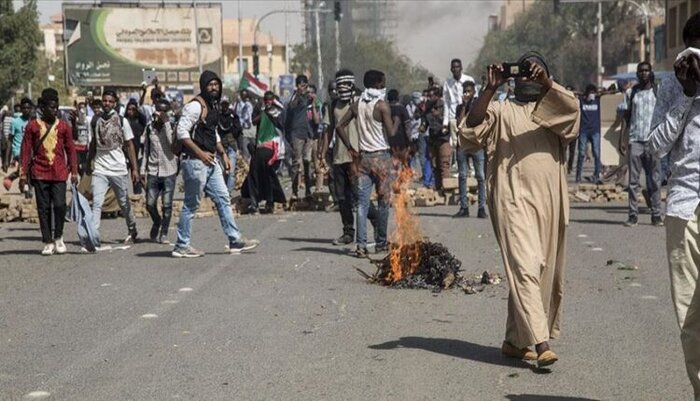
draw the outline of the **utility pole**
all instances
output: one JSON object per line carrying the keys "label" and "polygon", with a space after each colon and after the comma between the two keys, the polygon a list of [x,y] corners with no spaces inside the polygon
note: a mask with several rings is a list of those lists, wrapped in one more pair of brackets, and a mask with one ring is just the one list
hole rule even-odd
{"label": "utility pole", "polygon": [[192,4],[194,15],[195,30],[196,48],[197,60],[199,68],[200,75],[202,74],[203,70],[201,59],[200,43],[199,36],[199,30],[198,17],[196,5],[196,0],[193,0]]}
{"label": "utility pole", "polygon": [[237,8],[238,20],[238,65],[239,81],[243,76],[244,72],[243,71],[243,57],[242,59],[243,54],[242,33],[242,28],[241,5],[241,0],[238,0]]}
{"label": "utility pole", "polygon": [[289,46],[289,19],[288,17],[289,13],[288,9],[289,3],[285,0],[285,14],[284,12],[285,18],[285,74],[290,74]]}
{"label": "utility pole", "polygon": [[340,70],[341,49],[339,37],[339,24],[342,17],[341,2],[339,1],[335,1],[334,6],[335,33],[335,42],[336,52],[335,69],[336,71]]}
{"label": "utility pole", "polygon": [[316,38],[317,56],[318,70],[318,81],[317,94],[323,94],[323,79],[322,56],[321,52],[320,29],[320,21],[318,9],[317,8],[314,14],[315,18]]}
{"label": "utility pole", "polygon": [[597,25],[597,86],[600,87],[602,86],[603,73],[602,56],[602,32],[604,28],[602,21],[602,2],[598,0]]}

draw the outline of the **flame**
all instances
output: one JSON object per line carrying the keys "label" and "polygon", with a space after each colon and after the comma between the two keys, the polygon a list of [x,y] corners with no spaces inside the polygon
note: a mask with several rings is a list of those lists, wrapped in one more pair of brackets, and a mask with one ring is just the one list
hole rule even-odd
{"label": "flame", "polygon": [[421,261],[420,246],[422,235],[418,218],[412,213],[409,201],[408,187],[414,175],[413,171],[407,164],[402,163],[398,177],[393,184],[394,195],[392,201],[394,212],[395,227],[390,237],[390,244],[389,255],[391,270],[385,280],[391,284],[415,272]]}

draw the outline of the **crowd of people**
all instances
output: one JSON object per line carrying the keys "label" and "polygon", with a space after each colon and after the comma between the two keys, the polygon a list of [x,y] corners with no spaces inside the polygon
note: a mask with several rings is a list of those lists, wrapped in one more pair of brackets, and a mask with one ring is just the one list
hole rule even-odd
{"label": "crowd of people", "polygon": [[[21,192],[36,198],[44,256],[67,252],[63,239],[67,187],[89,179],[94,230],[99,233],[101,211],[108,189],[112,190],[127,226],[126,244],[136,242],[138,233],[128,194],[144,191],[152,223],[149,239],[167,244],[177,177],[182,179],[185,194],[172,255],[177,258],[201,257],[204,253],[192,246],[192,221],[204,194],[213,201],[231,254],[249,251],[260,243],[244,238],[231,210],[231,197],[236,188],[235,171],[238,158],[250,166],[240,191],[251,213],[273,213],[274,204],[288,201],[279,177],[285,169],[291,181],[291,198],[308,197],[328,184],[343,232],[332,244],[354,245],[353,255],[366,258],[370,250],[367,221],[373,226],[374,252],[388,252],[388,223],[395,179],[403,169],[413,169],[417,184],[443,192],[454,161],[457,165],[460,203],[455,219],[470,216],[466,182],[471,169],[478,184],[477,218],[490,217],[503,258],[510,294],[503,354],[549,366],[559,358],[548,343],[559,336],[569,214],[567,178],[576,159],[575,182],[582,181],[582,168],[589,144],[595,163],[591,182],[602,182],[600,97],[609,92],[590,85],[580,94],[554,81],[543,55],[528,51],[515,63],[523,70],[514,75],[501,64],[490,65],[479,91],[473,77],[463,74],[461,59],[451,60],[450,75],[441,87],[431,79],[426,89],[401,98],[397,89],[387,90],[385,73],[373,69],[364,73],[361,88],[352,70],[340,69],[328,88],[328,102],[323,103],[305,75],[296,77],[296,90],[285,103],[271,91],[256,100],[244,89],[233,103],[222,95],[222,80],[208,70],[200,76],[200,94],[181,107],[167,100],[156,84],[151,93],[151,104],[144,104],[145,93],[121,107],[115,90],[105,89],[99,99],[89,99],[61,117],[57,91],[44,89],[35,107],[31,99],[23,99],[12,114],[3,119],[3,169],[18,166],[3,182],[7,189],[18,179]],[[638,225],[640,177],[643,169],[646,177],[646,197],[652,225],[663,226],[660,193],[662,181],[667,181],[666,232],[672,292],[688,371],[696,396],[700,400],[700,299],[696,284],[700,262],[698,221],[700,157],[695,136],[700,135],[700,12],[689,19],[682,34],[687,48],[676,58],[674,78],[658,87],[651,63],[643,62],[637,66],[637,83],[627,89],[618,113],[623,130],[618,148],[628,170],[629,213],[625,226]]]}

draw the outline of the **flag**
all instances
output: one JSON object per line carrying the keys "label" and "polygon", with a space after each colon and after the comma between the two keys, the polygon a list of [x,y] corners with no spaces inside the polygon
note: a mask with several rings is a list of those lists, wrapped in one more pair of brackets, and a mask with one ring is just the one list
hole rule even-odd
{"label": "flag", "polygon": [[272,140],[279,136],[278,130],[266,112],[260,113],[261,117],[257,133],[257,143],[262,144]]}
{"label": "flag", "polygon": [[239,91],[245,89],[254,94],[261,98],[268,89],[268,86],[255,78],[247,71],[245,71],[243,76],[240,81],[239,86]]}

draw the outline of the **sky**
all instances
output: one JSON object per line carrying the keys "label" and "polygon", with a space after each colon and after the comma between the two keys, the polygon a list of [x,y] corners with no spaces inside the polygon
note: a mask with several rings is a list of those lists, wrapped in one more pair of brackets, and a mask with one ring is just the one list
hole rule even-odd
{"label": "sky", "polygon": [[[420,64],[443,79],[449,76],[449,63],[452,58],[461,58],[465,67],[477,56],[487,29],[487,20],[489,15],[498,13],[502,0],[396,0],[398,21],[396,43],[400,51],[415,62]],[[301,1],[297,0],[241,0],[241,18],[256,18],[272,10],[285,9],[285,2],[290,9],[299,9]],[[271,16],[265,20],[261,26],[261,31],[271,33],[283,42],[285,31],[285,16],[280,14]],[[47,22],[51,15],[61,11],[61,0],[38,0],[38,7],[41,14],[41,23]],[[303,27],[301,15],[289,14],[289,39],[292,44],[303,40]],[[238,0],[222,0],[224,18],[238,18]],[[14,0],[16,7],[21,5],[21,0]],[[84,0],[93,4],[93,0]]]}

